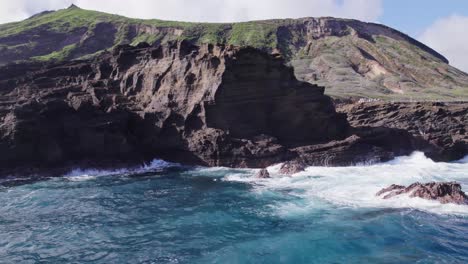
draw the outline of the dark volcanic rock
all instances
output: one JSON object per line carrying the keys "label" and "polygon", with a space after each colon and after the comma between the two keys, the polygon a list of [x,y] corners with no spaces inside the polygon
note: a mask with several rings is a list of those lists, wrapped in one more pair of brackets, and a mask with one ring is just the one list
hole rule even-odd
{"label": "dark volcanic rock", "polygon": [[396,196],[403,194],[408,194],[412,197],[417,197],[429,200],[436,200],[444,204],[448,203],[461,204],[468,204],[468,199],[467,195],[463,192],[460,184],[452,182],[446,183],[438,183],[432,182],[434,183],[421,184],[423,183],[415,183],[407,187],[398,185],[393,185],[380,191],[375,195],[380,196],[384,195],[382,199],[389,199]]}
{"label": "dark volcanic rock", "polygon": [[388,193],[392,192],[392,194],[388,194],[382,198],[387,199],[388,199],[395,196],[396,195],[395,192],[399,192],[405,189],[407,187],[400,185],[392,184],[392,185],[388,187],[383,189],[376,194],[376,196],[380,196],[386,193]]}
{"label": "dark volcanic rock", "polygon": [[19,172],[26,169],[50,172],[52,168],[73,166],[92,167],[118,167],[140,164],[154,158],[183,163],[211,166],[248,167],[262,168],[281,162],[300,159],[307,165],[348,165],[360,162],[389,160],[396,155],[408,154],[415,149],[415,142],[410,134],[400,129],[375,127],[351,128],[346,120],[346,115],[337,113],[330,98],[323,94],[324,88],[296,80],[292,69],[284,64],[283,59],[250,47],[242,47],[206,45],[199,47],[184,41],[160,46],[141,44],[136,47],[121,46],[93,60],[75,61],[57,64],[20,64],[6,66],[0,69],[0,174]]}
{"label": "dark volcanic rock", "polygon": [[294,161],[289,161],[284,163],[281,167],[279,172],[282,174],[287,175],[292,175],[301,172],[305,170],[307,166],[304,162],[297,160],[292,160]]}
{"label": "dark volcanic rock", "polygon": [[140,45],[136,47],[122,46],[91,61],[76,61],[59,64],[22,64],[3,67],[0,72],[0,167],[6,171],[21,168],[48,168],[73,164],[89,167],[114,166],[140,163],[156,157],[173,161],[211,166],[254,167],[263,167],[290,159],[297,154],[290,150],[290,146],[318,143],[344,139],[347,135],[349,126],[344,115],[336,113],[331,99],[323,94],[323,88],[296,80],[292,68],[285,66],[282,60],[255,49],[207,45],[198,48],[184,41],[161,46]]}
{"label": "dark volcanic rock", "polygon": [[256,177],[259,178],[263,179],[270,178],[270,175],[267,169],[262,169],[257,173]]}
{"label": "dark volcanic rock", "polygon": [[[461,159],[468,154],[468,103],[436,103],[430,102],[406,103],[390,102],[369,102],[364,103],[338,104],[338,111],[347,114],[350,124],[354,127],[386,127],[408,131],[416,139],[415,143],[415,147],[420,150],[425,152],[427,156],[437,161],[451,161]],[[394,139],[391,144],[399,141]]]}
{"label": "dark volcanic rock", "polygon": [[364,164],[388,161],[398,156],[407,155],[417,149],[415,140],[409,133],[403,130],[380,127],[358,127],[351,130],[352,136],[342,140],[334,140],[326,143],[295,147],[293,150],[301,158],[303,162],[309,166],[352,166],[358,164]]}

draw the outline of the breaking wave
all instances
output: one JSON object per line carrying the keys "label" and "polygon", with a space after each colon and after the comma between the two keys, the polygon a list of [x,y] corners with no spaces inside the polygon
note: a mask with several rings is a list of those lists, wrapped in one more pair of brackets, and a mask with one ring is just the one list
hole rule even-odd
{"label": "breaking wave", "polygon": [[409,185],[416,182],[439,182],[456,181],[462,185],[463,190],[468,191],[468,157],[454,163],[439,163],[433,161],[420,152],[416,152],[409,156],[399,157],[386,163],[364,166],[342,167],[309,167],[303,172],[296,174],[291,177],[278,174],[279,165],[273,166],[269,168],[272,178],[263,180],[255,179],[253,170],[249,175],[235,174],[227,175],[223,180],[253,183],[257,192],[273,191],[280,192],[287,190],[290,194],[302,198],[303,204],[278,204],[279,211],[286,213],[289,205],[292,214],[303,211],[307,208],[314,209],[324,201],[340,206],[359,208],[410,208],[438,214],[448,214],[468,216],[468,205],[442,204],[436,201],[430,201],[418,198],[411,198],[407,196],[401,196],[386,200],[376,196],[378,191],[393,184],[404,185]]}
{"label": "breaking wave", "polygon": [[408,185],[416,181],[458,181],[468,191],[468,167],[467,158],[453,163],[435,163],[419,152],[407,157],[400,157],[387,163],[349,167],[310,167],[304,172],[288,177],[278,174],[279,166],[269,167],[272,179],[255,179],[256,170],[243,169],[188,167],[156,160],[146,166],[123,170],[75,170],[62,177],[10,186],[0,189],[0,258],[2,263],[252,263],[373,263],[468,263],[468,246],[465,239],[468,229],[468,206],[446,205],[415,198],[400,197],[384,201],[374,195],[377,191],[392,184]]}
{"label": "breaking wave", "polygon": [[179,164],[167,162],[162,160],[155,159],[149,163],[142,166],[130,169],[101,170],[97,169],[75,169],[64,175],[64,179],[65,178],[71,181],[81,181],[92,180],[97,177],[108,176],[113,176],[120,175],[118,176],[132,175],[151,172],[160,171],[170,167],[175,167],[180,166]]}

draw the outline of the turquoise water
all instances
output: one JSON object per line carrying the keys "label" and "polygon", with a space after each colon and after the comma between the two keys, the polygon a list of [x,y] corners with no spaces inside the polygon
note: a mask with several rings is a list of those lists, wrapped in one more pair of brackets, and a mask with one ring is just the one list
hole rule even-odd
{"label": "turquoise water", "polygon": [[438,203],[405,197],[384,201],[375,197],[376,191],[392,183],[407,184],[416,181],[430,181],[455,180],[461,182],[464,189],[468,191],[468,163],[434,163],[419,153],[384,164],[343,168],[311,168],[293,177],[284,177],[276,174],[277,167],[271,167],[273,179],[263,180],[254,179],[255,170],[245,170],[190,168],[156,162],[152,166],[131,172],[74,171],[65,177],[19,185],[6,185],[0,189],[0,263],[416,263],[468,263],[468,206],[442,205]]}

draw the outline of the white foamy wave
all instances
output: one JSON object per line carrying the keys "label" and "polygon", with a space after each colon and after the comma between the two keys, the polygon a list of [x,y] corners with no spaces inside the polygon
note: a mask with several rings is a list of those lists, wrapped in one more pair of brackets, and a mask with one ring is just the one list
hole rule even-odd
{"label": "white foamy wave", "polygon": [[278,174],[279,165],[269,168],[272,179],[255,180],[253,170],[249,178],[244,175],[228,175],[225,179],[231,181],[255,182],[257,188],[265,188],[278,191],[286,189],[298,190],[298,195],[306,201],[312,201],[307,205],[316,203],[317,199],[348,207],[393,208],[414,208],[440,214],[452,214],[468,216],[468,206],[462,205],[447,204],[443,205],[436,201],[430,201],[418,198],[411,198],[407,196],[401,196],[386,200],[376,196],[377,192],[393,184],[408,185],[417,182],[438,182],[455,181],[461,183],[463,190],[468,191],[468,163],[437,163],[426,157],[420,151],[409,156],[396,158],[390,162],[366,166],[342,167],[309,167],[305,171],[289,177]]}
{"label": "white foamy wave", "polygon": [[169,167],[180,166],[180,165],[174,163],[170,163],[162,160],[154,160],[147,164],[136,168],[130,169],[121,169],[109,170],[87,169],[75,169],[63,176],[70,181],[84,181],[96,179],[96,177],[109,176],[116,175],[120,175],[139,174],[148,172],[159,171]]}
{"label": "white foamy wave", "polygon": [[65,177],[70,181],[76,182],[92,180],[96,179],[96,176],[92,176],[87,174],[83,174],[79,176],[73,176]]}

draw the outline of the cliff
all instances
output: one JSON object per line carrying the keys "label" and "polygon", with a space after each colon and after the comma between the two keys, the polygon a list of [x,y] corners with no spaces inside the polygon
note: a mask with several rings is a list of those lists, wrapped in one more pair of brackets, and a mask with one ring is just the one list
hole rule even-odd
{"label": "cliff", "polygon": [[335,113],[330,98],[323,95],[323,89],[295,80],[292,69],[283,65],[282,61],[251,48],[240,48],[206,45],[200,48],[184,42],[154,47],[143,45],[138,47],[122,46],[92,61],[78,61],[52,65],[35,64],[15,65],[3,68],[0,75],[2,106],[2,119],[0,152],[8,155],[1,155],[1,167],[44,166],[87,160],[98,163],[108,160],[117,160],[141,162],[156,157],[163,157],[171,160],[206,165],[229,165],[240,166],[254,163],[256,159],[277,159],[286,152],[286,148],[275,141],[280,140],[292,144],[308,141],[317,142],[343,137],[347,124],[344,117]]}
{"label": "cliff", "polygon": [[326,96],[322,87],[299,81],[295,77],[292,68],[285,65],[281,56],[275,56],[253,48],[206,44],[200,47],[184,41],[158,45],[141,44],[136,47],[120,46],[93,59],[52,64],[48,63],[31,63],[10,65],[0,68],[0,174],[32,172],[49,172],[57,168],[83,167],[114,168],[140,164],[155,158],[195,165],[242,167],[263,167],[285,161],[298,159],[309,165],[349,165],[359,162],[387,160],[397,155],[407,154],[425,144],[401,129],[378,127],[351,127],[343,114],[337,113],[330,97]]}
{"label": "cliff", "polygon": [[[463,159],[468,153],[468,108],[466,103],[438,103],[428,102],[409,103],[393,102],[360,102],[362,103],[342,104],[338,105],[337,111],[347,114],[350,125],[355,126],[386,127],[405,130],[412,134],[412,136],[428,143],[427,147],[422,149],[431,159],[446,161]],[[432,149],[427,152],[427,148]]]}
{"label": "cliff", "polygon": [[304,81],[326,87],[326,93],[337,98],[376,98],[392,100],[441,100],[445,101],[468,100],[468,74],[450,66],[444,57],[430,48],[398,31],[382,25],[346,19],[332,18],[319,18],[285,19],[249,22],[216,24],[134,19],[87,10],[72,6],[67,9],[42,13],[20,22],[0,25],[0,65],[22,60],[35,61],[63,61],[81,58],[89,58],[122,44],[130,44],[135,46],[142,42],[153,44],[163,44],[176,40],[187,40],[193,44],[200,45],[208,43],[255,47],[269,53],[281,53],[288,63],[293,66],[297,78]]}

